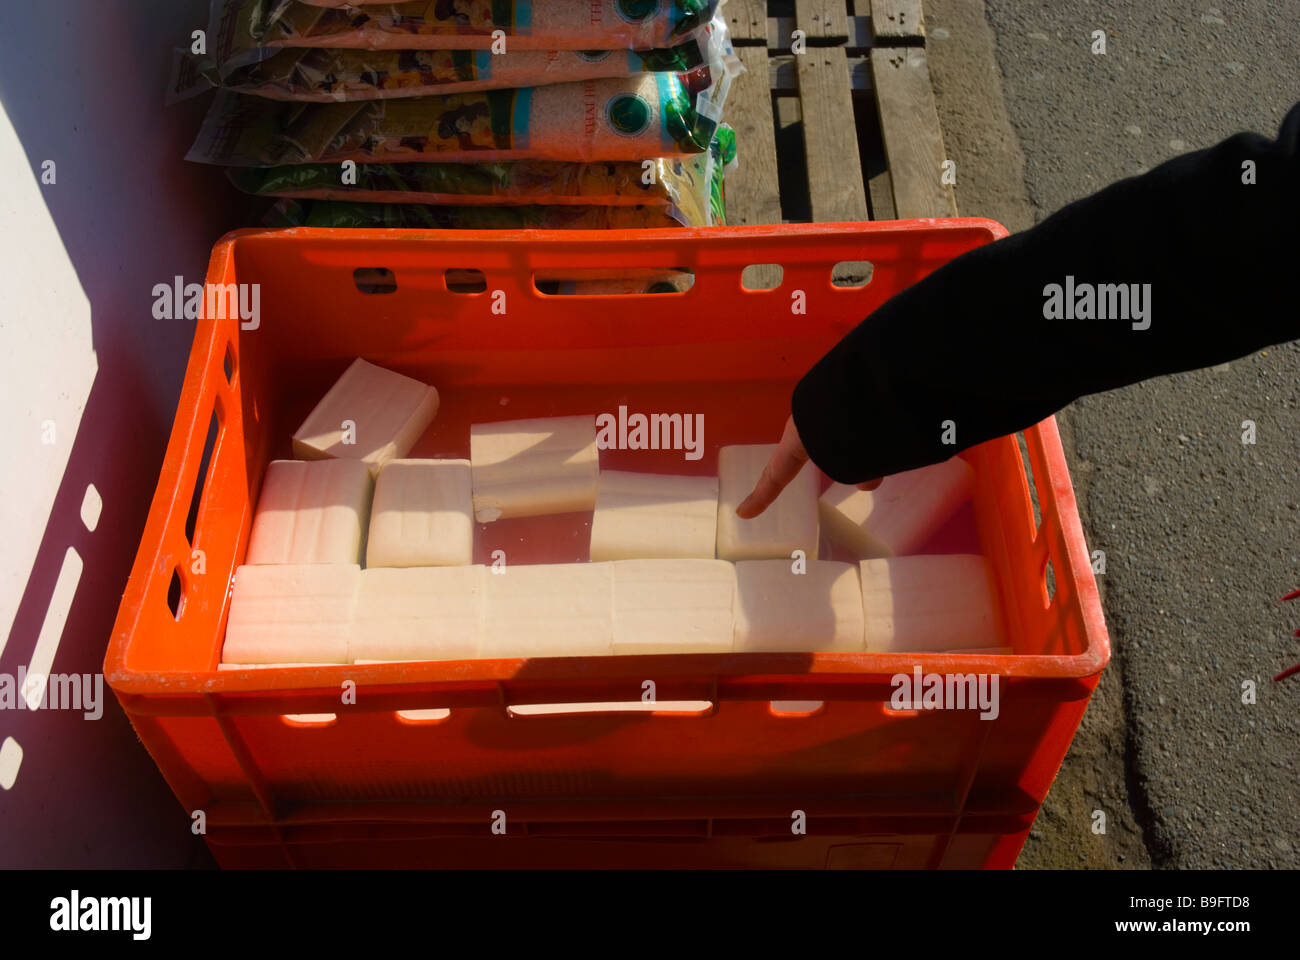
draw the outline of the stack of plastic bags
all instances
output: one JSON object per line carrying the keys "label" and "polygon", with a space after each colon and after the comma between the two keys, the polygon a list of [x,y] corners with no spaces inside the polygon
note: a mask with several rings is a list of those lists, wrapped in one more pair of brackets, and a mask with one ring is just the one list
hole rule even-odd
{"label": "stack of plastic bags", "polygon": [[725,222],[723,177],[735,162],[735,135],[720,119],[728,88],[740,69],[715,0],[414,0],[398,3],[369,0],[213,0],[206,58],[178,52],[168,94],[176,100],[216,86],[218,92],[187,159],[227,166],[233,183],[248,193],[278,199],[265,221],[270,225],[584,229],[713,225]]}

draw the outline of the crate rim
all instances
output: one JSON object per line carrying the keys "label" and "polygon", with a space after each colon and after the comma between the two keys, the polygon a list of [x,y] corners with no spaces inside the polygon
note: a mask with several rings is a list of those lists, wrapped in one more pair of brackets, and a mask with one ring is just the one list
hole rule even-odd
{"label": "crate rim", "polygon": [[[794,686],[888,687],[891,676],[910,673],[919,666],[927,673],[958,674],[972,673],[995,674],[1007,679],[1084,680],[1099,674],[1110,658],[1105,636],[1099,643],[1076,655],[837,653],[791,654],[743,653],[645,655],[632,658],[626,656],[410,662],[383,664],[347,664],[217,671],[137,671],[124,666],[120,655],[106,663],[105,676],[111,687],[121,694],[167,694],[275,693],[329,690],[336,700],[340,680],[350,679],[369,687],[421,688],[431,692],[452,691],[473,685],[532,684],[579,682],[592,678],[592,667],[601,667],[601,681],[641,681],[650,667],[657,681],[703,681],[718,685],[743,682],[746,687],[766,683]],[[526,702],[567,702],[562,698],[551,701],[539,693],[539,699]],[[525,664],[530,664],[525,680],[518,673]]]}
{"label": "crate rim", "polygon": [[484,230],[400,228],[248,227],[228,231],[215,244],[212,257],[213,266],[223,249],[245,240],[282,241],[309,239],[349,240],[363,242],[408,240],[419,236],[434,241],[454,241],[457,246],[473,247],[543,241],[561,247],[625,245],[643,242],[661,246],[671,246],[682,239],[747,238],[771,239],[864,233],[910,233],[921,227],[946,230],[986,230],[994,241],[1009,236],[1010,231],[991,217],[963,217],[741,225],[706,227],[675,227],[617,230],[562,230],[558,229]]}

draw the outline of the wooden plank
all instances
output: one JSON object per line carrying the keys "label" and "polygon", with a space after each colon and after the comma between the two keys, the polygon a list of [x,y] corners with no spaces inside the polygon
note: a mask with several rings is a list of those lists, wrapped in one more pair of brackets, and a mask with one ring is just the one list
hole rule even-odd
{"label": "wooden plank", "polygon": [[[801,110],[797,89],[791,95],[775,96],[773,101],[776,123],[776,142],[780,177],[778,182],[783,219],[798,222],[806,222],[812,219],[809,207],[807,177]],[[792,56],[790,70],[794,74],[794,65]]]}
{"label": "wooden plank", "polygon": [[897,219],[892,192],[892,186],[889,171],[885,169],[873,176],[869,177],[867,182],[871,208],[871,220],[892,220]]}
{"label": "wooden plank", "polygon": [[780,96],[793,94],[797,96],[797,81],[795,67],[796,57],[789,55],[769,56],[769,86],[774,95]]}
{"label": "wooden plank", "polygon": [[871,16],[875,38],[890,40],[923,38],[925,34],[922,6],[922,0],[870,0]]}
{"label": "wooden plank", "polygon": [[[769,64],[770,86],[773,93],[779,95],[797,93],[796,55],[769,55]],[[866,57],[849,55],[847,59],[851,87],[855,94],[869,93],[872,89],[870,63]]]}
{"label": "wooden plank", "polygon": [[891,181],[883,149],[877,105],[874,96],[869,95],[859,98],[855,91],[855,104],[858,108],[859,128],[859,148],[863,163],[863,171],[872,220],[896,220]]}
{"label": "wooden plank", "polygon": [[803,30],[809,40],[841,42],[846,41],[848,34],[847,0],[795,0],[795,18],[797,28]]}
{"label": "wooden plank", "polygon": [[[780,96],[775,99],[776,109],[776,127],[779,132],[802,121],[801,106],[797,96]],[[791,70],[793,73],[793,58],[791,58]]]}
{"label": "wooden plank", "polygon": [[795,58],[799,85],[811,211],[813,221],[853,221],[869,219],[862,178],[847,59],[843,47],[810,47],[806,53]]}
{"label": "wooden plank", "polygon": [[760,44],[766,42],[767,30],[766,0],[731,0],[721,9],[726,19],[730,36],[734,44],[739,45],[755,43]]}
{"label": "wooden plank", "polygon": [[953,187],[941,183],[941,166],[946,157],[924,48],[916,47],[874,48],[870,56],[882,137],[892,185],[897,218],[957,216]]}
{"label": "wooden plank", "polygon": [[736,47],[736,51],[746,71],[734,81],[729,96],[726,119],[736,130],[739,162],[735,172],[728,176],[726,185],[727,223],[732,225],[781,223],[782,219],[778,188],[778,174],[774,124],[769,86],[769,68],[766,47]]}
{"label": "wooden plank", "polygon": [[866,56],[848,56],[848,66],[851,87],[855,94],[868,93],[873,89],[871,74],[870,61]]}
{"label": "wooden plank", "polygon": [[[767,22],[767,44],[770,50],[790,51],[792,44],[792,31],[797,27],[795,17],[770,17]],[[848,17],[848,31],[846,45],[851,50],[865,50],[873,46],[873,37],[870,18],[865,16]]]}

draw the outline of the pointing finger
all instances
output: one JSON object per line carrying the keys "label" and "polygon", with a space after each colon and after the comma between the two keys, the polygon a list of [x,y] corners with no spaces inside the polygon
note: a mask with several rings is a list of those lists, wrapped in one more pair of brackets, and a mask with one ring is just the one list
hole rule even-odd
{"label": "pointing finger", "polygon": [[736,513],[741,519],[750,519],[759,515],[771,504],[808,461],[808,455],[798,436],[793,419],[789,417],[781,439],[756,484],[754,489],[738,507]]}

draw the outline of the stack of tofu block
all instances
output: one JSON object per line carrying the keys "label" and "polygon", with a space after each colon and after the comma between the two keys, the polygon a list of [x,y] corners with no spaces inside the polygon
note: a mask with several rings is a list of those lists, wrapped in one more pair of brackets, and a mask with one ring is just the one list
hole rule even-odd
{"label": "stack of tofu block", "polygon": [[[439,412],[436,388],[357,358],[314,409],[292,439],[296,460],[273,460],[266,472],[244,563],[236,572],[222,661],[223,669],[273,665],[678,653],[987,650],[1000,644],[986,561],[976,555],[914,555],[970,496],[970,469],[960,458],[888,478],[874,492],[834,483],[819,495],[821,476],[809,463],[761,516],[745,521],[735,515],[775,448],[764,444],[721,447],[716,478],[601,470],[594,414],[477,424],[470,428],[468,460],[405,458]],[[474,564],[476,525],[551,514],[590,515],[590,562],[553,564]],[[860,562],[818,559],[821,533]]]}

